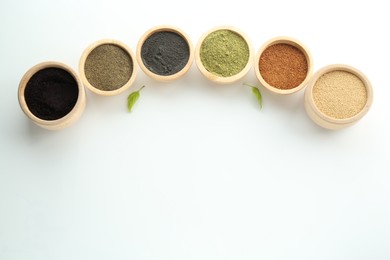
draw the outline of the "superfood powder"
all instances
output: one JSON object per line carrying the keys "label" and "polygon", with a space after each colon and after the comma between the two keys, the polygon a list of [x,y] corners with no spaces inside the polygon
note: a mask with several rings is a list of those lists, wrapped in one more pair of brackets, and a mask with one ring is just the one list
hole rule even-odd
{"label": "superfood powder", "polygon": [[24,93],[25,100],[28,107],[32,114],[41,119],[46,120],[57,120],[67,115],[74,107],[77,101],[79,91],[77,82],[73,76],[66,70],[59,68],[46,68],[41,70],[40,70],[33,75],[27,83]]}
{"label": "superfood powder", "polygon": [[213,32],[206,36],[200,47],[200,60],[207,71],[218,76],[227,77],[234,76],[243,70],[249,61],[249,47],[246,41],[242,36],[235,32],[227,29],[221,29]]}
{"label": "superfood powder", "polygon": [[97,47],[91,51],[86,59],[84,68],[86,77],[89,83],[94,87],[100,90],[107,91],[115,90],[120,88],[128,82],[133,72],[133,61],[129,54],[119,46],[114,44],[104,44]]}
{"label": "superfood powder", "polygon": [[344,71],[331,71],[321,76],[316,82],[313,87],[313,97],[315,104],[321,112],[331,117],[338,119],[343,119],[353,117],[361,111],[367,102],[367,90],[362,80],[352,73]]}
{"label": "superfood powder", "polygon": [[272,86],[279,89],[291,89],[300,85],[306,78],[308,71],[308,63],[304,53],[296,47],[289,44],[279,43],[267,47],[261,55],[258,66],[259,66],[260,74],[267,83]]}
{"label": "superfood powder", "polygon": [[141,58],[143,63],[148,70],[156,74],[163,76],[167,76],[175,74],[182,70],[186,65],[189,59],[190,55],[190,49],[188,44],[186,40],[179,34],[175,32],[169,31],[159,31],[152,34],[146,39],[142,45],[141,50]]}

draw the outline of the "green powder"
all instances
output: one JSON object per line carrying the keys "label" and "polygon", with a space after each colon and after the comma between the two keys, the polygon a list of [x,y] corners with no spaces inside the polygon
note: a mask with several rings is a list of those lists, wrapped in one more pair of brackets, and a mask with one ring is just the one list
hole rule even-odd
{"label": "green powder", "polygon": [[129,54],[125,50],[118,46],[113,44],[103,44],[92,50],[86,59],[84,68],[86,77],[90,84],[96,88],[105,91],[112,91],[120,88],[128,82],[133,72],[133,62]]}
{"label": "green powder", "polygon": [[242,71],[247,64],[249,59],[249,46],[243,37],[231,30],[221,29],[223,30],[218,30],[211,33],[205,38],[200,47],[200,58],[202,63],[206,70],[213,74],[224,77],[234,76],[235,75]]}

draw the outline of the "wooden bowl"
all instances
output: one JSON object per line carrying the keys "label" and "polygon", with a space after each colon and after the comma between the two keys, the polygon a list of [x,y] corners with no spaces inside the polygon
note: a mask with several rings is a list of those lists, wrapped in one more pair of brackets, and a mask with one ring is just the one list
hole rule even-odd
{"label": "wooden bowl", "polygon": [[[255,60],[255,72],[258,79],[263,86],[272,92],[278,94],[291,94],[297,92],[305,87],[310,79],[313,72],[313,63],[311,55],[307,47],[305,47],[302,43],[295,39],[290,37],[281,36],[281,37],[272,38],[268,41],[262,45],[257,54]],[[289,89],[281,89],[273,86],[268,83],[263,77],[260,71],[259,65],[260,59],[264,51],[269,47],[276,44],[287,44],[295,47],[303,53],[306,59],[308,68],[307,74],[305,79],[297,86],[293,88]]]}
{"label": "wooden bowl", "polygon": [[[195,59],[197,66],[202,74],[209,80],[216,83],[221,84],[225,84],[232,83],[237,81],[246,75],[250,69],[253,63],[254,54],[252,46],[250,41],[246,34],[239,30],[233,27],[229,26],[220,26],[222,27],[217,27],[210,30],[203,34],[203,35],[198,42],[197,46],[195,50]],[[209,34],[221,30],[226,30],[231,31],[242,37],[246,43],[248,47],[249,51],[249,55],[247,63],[245,67],[241,71],[234,75],[225,77],[215,74],[207,70],[201,61],[200,52],[203,42]]]}
{"label": "wooden bowl", "polygon": [[[84,110],[86,103],[86,99],[85,90],[79,78],[73,69],[66,65],[62,63],[53,61],[48,61],[36,65],[31,68],[25,73],[20,82],[18,90],[18,98],[20,106],[22,110],[30,120],[39,126],[51,130],[57,130],[62,129],[70,125],[76,121],[80,117]],[[78,95],[77,100],[73,108],[69,113],[62,117],[58,119],[54,120],[47,120],[40,118],[32,113],[26,101],[25,96],[25,91],[28,83],[33,76],[38,72],[42,70],[49,68],[56,68],[64,70],[72,76],[76,82],[78,87]]]}
{"label": "wooden bowl", "polygon": [[[136,55],[138,63],[144,73],[155,80],[164,82],[176,80],[185,74],[190,68],[193,62],[194,56],[193,51],[193,47],[192,43],[190,39],[186,33],[180,29],[176,27],[168,25],[162,25],[151,28],[147,31],[140,39],[137,45]],[[188,60],[184,66],[184,67],[174,74],[166,75],[159,74],[150,70],[145,63],[142,56],[142,48],[146,40],[150,38],[153,35],[160,32],[172,32],[180,36],[187,43],[189,51],[189,55]],[[156,46],[157,49],[160,46]]]}
{"label": "wooden bowl", "polygon": [[[86,48],[82,55],[80,59],[79,66],[79,71],[82,82],[88,89],[97,94],[105,96],[111,96],[119,94],[128,89],[132,85],[135,80],[137,73],[138,68],[136,60],[132,51],[128,46],[121,42],[116,40],[110,39],[104,39],[95,42]],[[132,71],[130,76],[127,82],[118,88],[111,90],[103,90],[96,87],[91,84],[87,77],[85,73],[85,64],[88,57],[94,49],[103,45],[114,45],[122,49],[129,57],[132,62]]]}
{"label": "wooden bowl", "polygon": [[[373,90],[371,84],[365,75],[357,69],[347,65],[339,64],[333,64],[325,67],[316,72],[309,82],[308,86],[305,91],[305,108],[308,115],[315,123],[324,128],[334,130],[341,129],[352,125],[359,121],[369,110],[373,102]],[[322,112],[317,106],[313,96],[313,89],[317,81],[325,74],[334,71],[341,71],[348,72],[354,75],[360,79],[365,87],[367,95],[366,102],[363,108],[355,115],[351,117],[345,118],[340,119],[329,116]]]}

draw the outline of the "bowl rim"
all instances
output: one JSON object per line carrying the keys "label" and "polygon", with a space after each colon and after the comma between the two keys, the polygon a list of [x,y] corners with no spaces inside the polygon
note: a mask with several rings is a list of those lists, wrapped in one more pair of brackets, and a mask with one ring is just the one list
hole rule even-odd
{"label": "bowl rim", "polygon": [[[232,26],[217,26],[207,31],[203,34],[199,40],[195,50],[195,60],[198,68],[205,77],[211,81],[221,84],[226,84],[235,82],[244,77],[249,71],[253,65],[254,53],[253,49],[252,44],[249,38],[244,32],[239,29]],[[243,38],[247,45],[249,51],[249,55],[247,63],[243,69],[238,73],[232,76],[227,77],[223,77],[210,72],[205,68],[201,60],[200,55],[200,50],[204,40],[208,36],[212,33],[221,30],[228,30],[233,32]]]}
{"label": "bowl rim", "polygon": [[[161,81],[170,81],[175,80],[186,74],[191,67],[193,63],[194,57],[194,48],[190,38],[183,30],[175,26],[169,25],[163,24],[165,25],[158,25],[151,28],[144,33],[140,38],[137,45],[136,52],[136,57],[139,65],[143,72],[150,77],[156,80]],[[186,65],[179,71],[173,74],[169,75],[161,75],[153,72],[146,67],[143,61],[141,53],[142,47],[144,43],[149,37],[158,32],[172,32],[177,34],[185,40],[188,46],[189,50],[189,56]]]}
{"label": "bowl rim", "polygon": [[[46,61],[37,64],[30,68],[23,76],[19,84],[18,91],[18,100],[21,108],[24,113],[35,123],[43,127],[50,129],[60,128],[62,124],[63,125],[67,125],[74,118],[77,113],[81,110],[80,115],[85,105],[85,98],[86,100],[85,90],[80,79],[77,75],[75,71],[69,66],[61,62],[53,61]],[[75,104],[71,111],[64,116],[58,119],[52,120],[48,120],[42,119],[33,114],[28,107],[27,103],[25,99],[25,90],[29,81],[33,75],[42,70],[49,68],[58,68],[63,70],[69,73],[75,80],[77,84],[78,90],[78,96]]]}
{"label": "bowl rim", "polygon": [[[102,39],[94,42],[87,47],[82,54],[79,63],[79,72],[82,83],[90,90],[94,93],[100,95],[107,96],[111,96],[119,94],[126,90],[134,83],[137,73],[138,68],[136,60],[134,54],[130,48],[124,43],[120,41],[114,39],[110,39]],[[113,90],[102,90],[92,85],[88,80],[85,74],[85,64],[86,60],[91,52],[96,48],[103,45],[115,45],[119,47],[125,51],[129,56],[133,64],[133,68],[132,73],[128,81],[122,86],[117,89]]]}
{"label": "bowl rim", "polygon": [[[263,44],[258,51],[256,55],[255,62],[255,73],[257,78],[264,87],[274,93],[281,94],[292,94],[297,92],[303,89],[308,83],[313,73],[313,59],[308,47],[298,40],[292,37],[286,36],[279,36],[270,39]],[[259,67],[260,58],[264,51],[269,47],[276,44],[287,44],[297,48],[305,55],[308,67],[308,70],[305,79],[297,86],[293,88],[289,89],[280,89],[275,87],[271,85],[267,82],[265,80],[262,76]]]}
{"label": "bowl rim", "polygon": [[[371,106],[373,102],[373,91],[372,86],[370,82],[366,76],[359,70],[351,66],[343,64],[332,64],[324,67],[317,71],[313,76],[310,81],[306,90],[305,97],[305,101],[309,104],[313,111],[317,116],[323,120],[333,124],[338,125],[350,124],[359,120],[367,113]],[[343,71],[348,72],[358,77],[363,83],[366,89],[367,93],[367,99],[365,104],[363,108],[355,115],[351,117],[340,119],[329,116],[322,112],[316,105],[313,95],[313,89],[318,79],[325,74],[334,71]]]}

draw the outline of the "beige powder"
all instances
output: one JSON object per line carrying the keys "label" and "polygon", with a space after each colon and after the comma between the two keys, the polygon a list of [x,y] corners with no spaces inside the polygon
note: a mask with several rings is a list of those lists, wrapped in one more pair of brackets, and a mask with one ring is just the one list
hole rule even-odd
{"label": "beige powder", "polygon": [[353,117],[361,111],[365,105],[367,100],[367,91],[365,86],[361,79],[352,73],[344,71],[334,71],[323,74],[317,81],[313,87],[313,96],[315,104],[321,112],[331,117],[338,119],[343,119]]}

